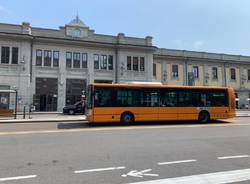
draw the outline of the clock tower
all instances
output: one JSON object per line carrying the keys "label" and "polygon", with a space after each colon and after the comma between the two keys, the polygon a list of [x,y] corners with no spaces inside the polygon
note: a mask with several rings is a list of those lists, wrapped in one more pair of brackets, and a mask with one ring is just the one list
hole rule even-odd
{"label": "clock tower", "polygon": [[69,23],[65,25],[66,31],[66,36],[72,37],[75,38],[81,38],[88,37],[89,29],[89,27],[85,25],[83,21],[79,19],[79,17],[77,14],[76,18],[69,22]]}

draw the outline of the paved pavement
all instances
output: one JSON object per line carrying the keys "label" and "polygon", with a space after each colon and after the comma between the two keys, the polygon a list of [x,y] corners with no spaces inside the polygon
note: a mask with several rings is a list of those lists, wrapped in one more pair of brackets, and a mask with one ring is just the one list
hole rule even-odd
{"label": "paved pavement", "polygon": [[210,124],[201,124],[190,122],[178,122],[137,124],[133,126],[120,126],[113,124],[104,124],[90,125],[86,123],[62,122],[47,123],[7,124],[0,124],[0,182],[24,184],[36,184],[40,183],[61,184],[77,183],[100,184],[138,183],[143,184],[153,184],[158,183],[171,184],[175,183],[182,184],[190,183],[194,184],[201,183],[211,183],[215,184],[236,182],[241,183],[250,183],[250,149],[249,145],[250,139],[250,118],[236,118],[225,121],[217,121]]}
{"label": "paved pavement", "polygon": [[239,117],[250,117],[250,111],[246,110],[241,110],[243,111],[236,111],[236,116]]}
{"label": "paved pavement", "polygon": [[0,123],[19,123],[44,122],[51,122],[70,121],[82,121],[86,120],[86,116],[84,115],[65,115],[59,112],[41,112],[37,113],[31,113],[31,115],[26,114],[25,119],[24,120],[24,116],[21,114],[20,113],[15,120],[14,117],[1,117],[0,119]]}

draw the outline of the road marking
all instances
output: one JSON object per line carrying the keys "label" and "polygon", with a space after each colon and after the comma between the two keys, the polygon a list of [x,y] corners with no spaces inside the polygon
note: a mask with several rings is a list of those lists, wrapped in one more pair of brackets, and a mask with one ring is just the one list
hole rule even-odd
{"label": "road marking", "polygon": [[97,172],[103,171],[118,170],[124,169],[127,167],[121,166],[120,167],[116,167],[102,168],[94,169],[84,170],[80,170],[74,171],[75,174],[82,173]]}
{"label": "road marking", "polygon": [[215,184],[224,184],[236,182],[246,181],[250,180],[250,169],[244,169],[240,170],[236,170],[221,172],[212,173],[195,175],[187,176],[172,178],[163,179],[157,180],[145,181],[141,182],[131,183],[129,184],[190,184],[206,184],[210,183]]}
{"label": "road marking", "polygon": [[66,129],[44,130],[40,130],[22,131],[18,131],[4,132],[0,132],[0,136],[9,135],[20,135],[31,134],[58,133],[68,133],[79,132],[106,131],[130,130],[143,129],[161,129],[184,128],[203,128],[210,127],[212,128],[217,127],[221,127],[240,126],[250,126],[250,124],[240,123],[242,124],[216,124],[204,125],[206,124],[198,125],[161,125],[139,126],[130,126],[106,128],[84,128],[70,129]]}
{"label": "road marking", "polygon": [[156,174],[148,173],[146,172],[150,172],[153,170],[151,169],[148,169],[140,171],[134,170],[131,171],[126,174],[120,175],[123,177],[131,176],[134,177],[138,177],[142,178],[144,176],[154,176],[155,177],[160,175]]}
{"label": "road marking", "polygon": [[248,155],[237,155],[235,156],[231,156],[217,157],[217,158],[221,160],[225,159],[229,159],[240,158],[246,158],[250,156]]}
{"label": "road marking", "polygon": [[20,176],[12,177],[0,178],[0,181],[8,181],[15,180],[28,179],[37,177],[37,175],[29,175],[25,176]]}
{"label": "road marking", "polygon": [[177,161],[163,162],[159,162],[158,165],[168,165],[175,164],[184,163],[195,162],[198,160],[179,160],[181,161]]}

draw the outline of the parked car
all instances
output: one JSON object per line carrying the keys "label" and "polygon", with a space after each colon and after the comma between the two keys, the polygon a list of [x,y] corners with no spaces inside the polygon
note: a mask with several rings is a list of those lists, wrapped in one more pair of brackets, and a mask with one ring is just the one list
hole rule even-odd
{"label": "parked car", "polygon": [[65,114],[69,114],[71,115],[81,113],[79,114],[84,114],[84,106],[82,101],[78,101],[80,102],[77,102],[73,105],[69,105],[64,107],[63,109],[63,113]]}

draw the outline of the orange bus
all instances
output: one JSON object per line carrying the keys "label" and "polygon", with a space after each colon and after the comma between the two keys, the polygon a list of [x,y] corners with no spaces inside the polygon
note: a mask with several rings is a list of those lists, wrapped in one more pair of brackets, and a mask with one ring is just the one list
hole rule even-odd
{"label": "orange bus", "polygon": [[204,123],[210,120],[231,118],[235,117],[235,94],[233,88],[229,87],[196,86],[169,86],[151,83],[132,84],[100,84],[96,83],[88,86],[87,99],[88,106],[87,119],[90,122],[120,122],[126,124],[132,123],[136,121],[157,121],[180,120],[198,120]]}

